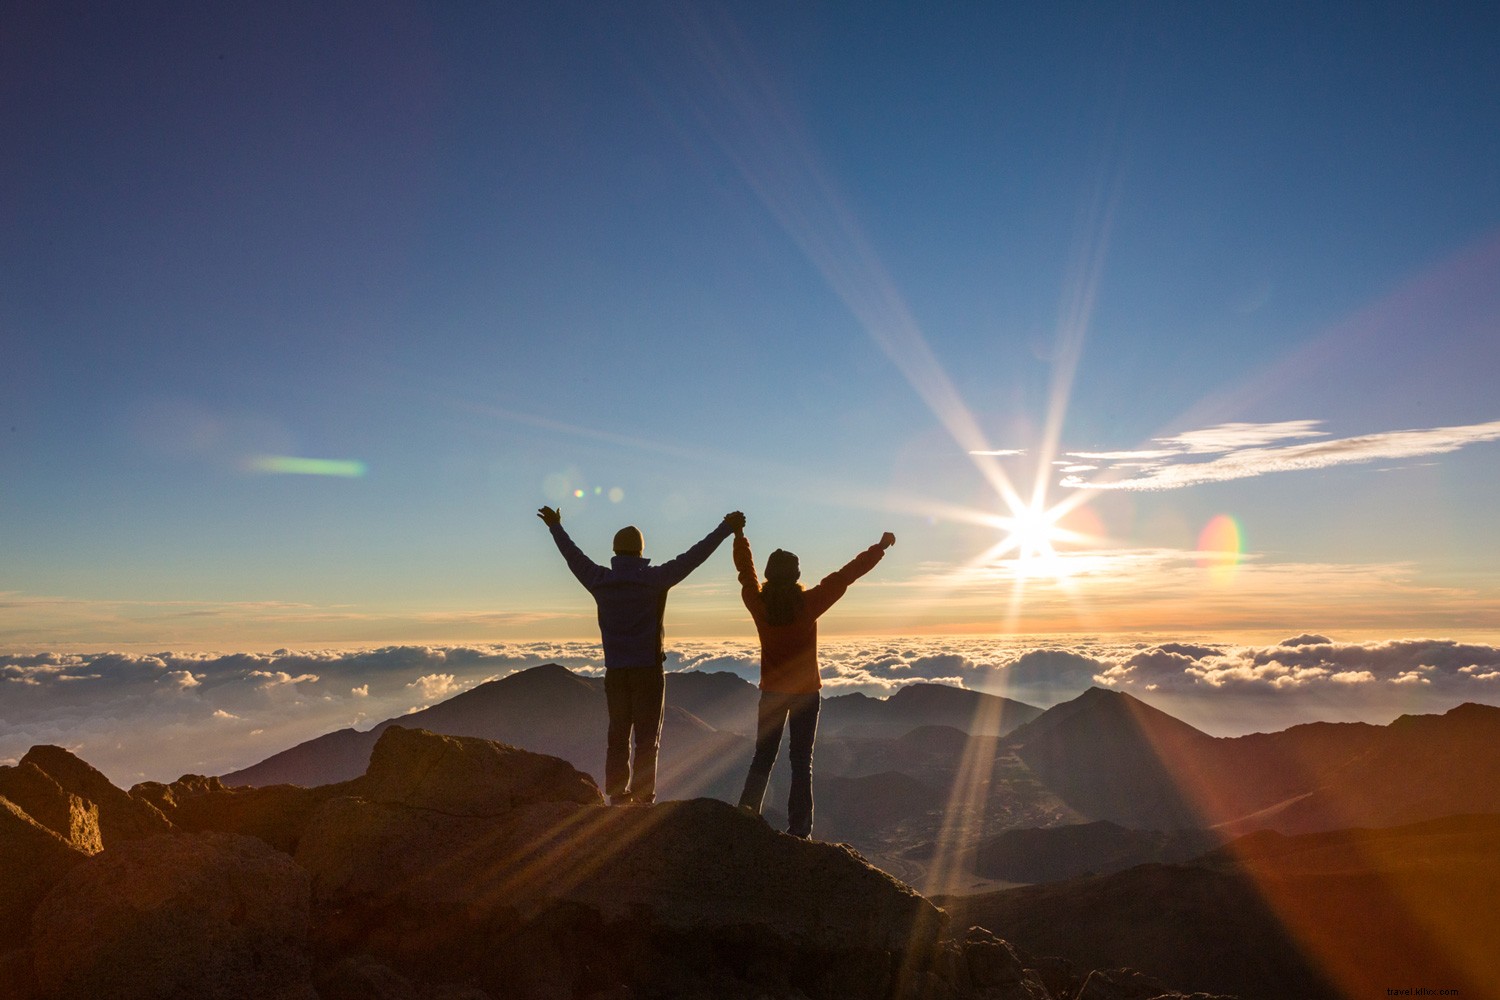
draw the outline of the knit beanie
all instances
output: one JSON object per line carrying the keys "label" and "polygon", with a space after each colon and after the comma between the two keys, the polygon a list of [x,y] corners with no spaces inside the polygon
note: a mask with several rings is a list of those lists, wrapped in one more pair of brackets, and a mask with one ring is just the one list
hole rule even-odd
{"label": "knit beanie", "polygon": [[644,540],[641,532],[636,526],[628,526],[619,530],[614,537],[613,547],[615,554],[628,555],[642,555],[644,548]]}
{"label": "knit beanie", "polygon": [[784,550],[778,549],[771,553],[767,560],[765,568],[765,575],[767,580],[773,582],[795,582],[800,576],[800,568],[798,558],[795,554]]}

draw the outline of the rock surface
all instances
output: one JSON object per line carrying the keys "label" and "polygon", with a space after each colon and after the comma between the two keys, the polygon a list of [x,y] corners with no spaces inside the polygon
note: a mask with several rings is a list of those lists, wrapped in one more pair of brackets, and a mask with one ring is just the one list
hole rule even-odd
{"label": "rock surface", "polygon": [[489,993],[472,986],[445,984],[438,985],[415,983],[367,955],[355,955],[339,961],[323,972],[316,981],[320,1000],[494,1000]]}
{"label": "rock surface", "polygon": [[53,778],[33,763],[27,762],[14,767],[0,767],[0,794],[22,809],[34,820],[55,833],[72,846],[90,855],[102,850],[102,839],[99,824],[99,811],[97,805],[66,790]]}
{"label": "rock surface", "polygon": [[58,834],[38,823],[8,799],[0,797],[0,939],[7,948],[24,941],[28,935],[32,913],[40,901],[65,874],[88,858],[86,854],[65,842]]}
{"label": "rock surface", "polygon": [[[564,761],[481,739],[445,736],[393,725],[381,732],[366,775],[335,786],[235,788],[205,775],[139,785],[127,796],[65,750],[36,747],[13,782],[53,823],[75,832],[74,802],[84,802],[100,816],[104,849],[91,857],[0,797],[0,876],[0,919],[9,913],[12,949],[0,956],[0,988],[21,1000],[170,997],[268,998],[272,1000],[922,1000],[1074,1000],[1085,986],[1096,1000],[1133,1000],[1148,984],[1113,973],[1084,980],[1063,960],[1031,959],[982,927],[950,938],[945,912],[844,845],[803,841],[775,832],[760,818],[710,798],[606,808],[592,779]],[[142,838],[152,826],[178,832]]]}
{"label": "rock surface", "polygon": [[308,943],[309,887],[307,874],[285,855],[250,837],[214,833],[152,837],[110,848],[73,869],[40,904],[33,919],[34,969],[41,996],[54,1000],[213,997],[223,1000],[315,1000]]}
{"label": "rock surface", "polygon": [[563,759],[536,754],[484,739],[434,734],[423,730],[392,726],[386,729],[373,749],[367,774],[359,781],[357,794],[374,801],[462,816],[496,816],[519,806],[543,802],[570,802],[595,805],[603,801],[595,782]]}
{"label": "rock surface", "polygon": [[103,847],[171,831],[172,825],[159,809],[113,785],[105,775],[70,752],[58,746],[39,745],[31,748],[21,761],[20,766],[31,764],[52,778],[62,789],[96,805],[98,809],[98,823]]}
{"label": "rock surface", "polygon": [[308,822],[321,806],[330,799],[349,794],[350,783],[307,788],[291,785],[277,785],[258,787],[231,787],[223,785],[217,777],[186,775],[171,784],[141,783],[132,788],[130,794],[158,807],[176,827],[186,831],[234,833],[257,837],[276,849],[290,854],[295,851]]}
{"label": "rock surface", "polygon": [[[819,997],[885,995],[906,975],[905,967],[925,963],[943,931],[943,915],[927,901],[841,845],[807,843],[774,832],[759,819],[713,799],[624,808],[579,803],[598,794],[586,776],[558,778],[554,762],[499,745],[392,729],[374,752],[366,794],[332,800],[313,818],[296,855],[311,874],[324,947],[340,952],[367,951],[414,979],[456,974],[502,996],[581,997],[625,985],[670,995],[713,973],[727,991],[734,983]],[[561,792],[562,801],[542,801],[547,788]]]}

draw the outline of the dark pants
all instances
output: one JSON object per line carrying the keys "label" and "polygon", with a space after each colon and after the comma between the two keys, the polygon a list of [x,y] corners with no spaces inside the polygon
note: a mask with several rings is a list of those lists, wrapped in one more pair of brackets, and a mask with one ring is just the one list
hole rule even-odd
{"label": "dark pants", "polygon": [[739,804],[759,814],[761,810],[769,777],[776,760],[784,728],[790,723],[789,754],[791,781],[788,805],[788,833],[803,838],[810,837],[813,823],[812,760],[820,703],[820,694],[787,694],[763,691],[760,696],[755,751]]}
{"label": "dark pants", "polygon": [[[658,666],[606,669],[605,686],[609,718],[605,765],[605,792],[612,802],[631,801],[649,803],[654,801],[658,752],[664,705],[664,677],[662,669]],[[634,756],[632,761],[630,750],[632,731],[634,738]]]}

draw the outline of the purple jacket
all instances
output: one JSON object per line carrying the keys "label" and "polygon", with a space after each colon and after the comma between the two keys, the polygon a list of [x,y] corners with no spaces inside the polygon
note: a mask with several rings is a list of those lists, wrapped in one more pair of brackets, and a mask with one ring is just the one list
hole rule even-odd
{"label": "purple jacket", "polygon": [[705,538],[675,558],[655,567],[643,556],[613,555],[609,569],[592,562],[577,546],[559,523],[549,529],[570,570],[596,601],[606,669],[662,666],[664,659],[664,615],[667,591],[701,565],[733,530],[722,521]]}

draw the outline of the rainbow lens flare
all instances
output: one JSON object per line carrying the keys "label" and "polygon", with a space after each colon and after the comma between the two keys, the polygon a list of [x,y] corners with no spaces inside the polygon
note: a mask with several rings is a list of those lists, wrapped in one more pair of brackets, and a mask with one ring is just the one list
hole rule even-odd
{"label": "rainbow lens flare", "polygon": [[1198,565],[1206,569],[1211,579],[1217,583],[1227,583],[1233,579],[1243,555],[1243,537],[1241,527],[1234,518],[1226,514],[1219,514],[1210,519],[1199,534],[1196,550]]}

